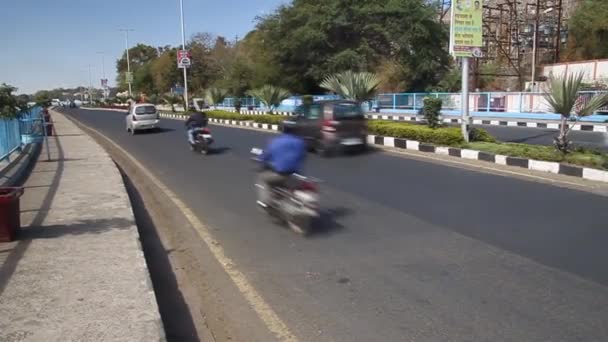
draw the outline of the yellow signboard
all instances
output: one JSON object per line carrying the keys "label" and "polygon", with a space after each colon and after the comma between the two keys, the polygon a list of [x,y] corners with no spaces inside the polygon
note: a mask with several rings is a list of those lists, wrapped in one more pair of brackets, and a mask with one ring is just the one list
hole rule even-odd
{"label": "yellow signboard", "polygon": [[483,53],[481,52],[483,32],[482,28],[483,22],[483,0],[452,0],[452,4],[450,40],[450,51],[454,57],[481,57]]}

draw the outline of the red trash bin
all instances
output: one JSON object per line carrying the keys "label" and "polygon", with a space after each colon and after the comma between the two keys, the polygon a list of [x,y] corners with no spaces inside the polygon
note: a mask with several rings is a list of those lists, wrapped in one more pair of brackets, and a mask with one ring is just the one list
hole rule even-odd
{"label": "red trash bin", "polygon": [[0,242],[9,242],[15,240],[16,233],[20,228],[20,197],[23,195],[24,189],[20,187],[10,187],[8,188],[0,188]]}

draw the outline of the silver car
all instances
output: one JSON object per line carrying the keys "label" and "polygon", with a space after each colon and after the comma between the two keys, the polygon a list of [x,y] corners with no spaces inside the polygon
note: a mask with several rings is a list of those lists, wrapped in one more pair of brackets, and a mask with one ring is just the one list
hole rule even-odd
{"label": "silver car", "polygon": [[138,131],[145,130],[159,130],[159,114],[156,108],[153,104],[135,104],[130,108],[129,112],[126,117],[126,130],[134,136]]}

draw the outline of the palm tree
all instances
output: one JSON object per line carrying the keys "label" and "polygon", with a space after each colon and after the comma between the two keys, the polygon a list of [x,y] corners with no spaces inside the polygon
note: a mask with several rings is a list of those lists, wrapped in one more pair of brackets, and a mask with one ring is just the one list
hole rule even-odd
{"label": "palm tree", "polygon": [[359,72],[348,71],[329,76],[324,79],[320,86],[341,96],[345,99],[360,102],[371,100],[374,96],[380,83],[380,78],[375,74],[367,72]]}
{"label": "palm tree", "polygon": [[217,105],[223,102],[227,94],[226,90],[220,88],[214,87],[212,87],[207,90],[205,94],[205,99],[209,105],[213,105],[215,109],[216,107],[217,109]]}
{"label": "palm tree", "polygon": [[269,113],[272,113],[274,108],[279,106],[283,100],[287,99],[290,95],[288,90],[270,85],[266,85],[262,87],[248,91],[248,95],[254,97],[258,99],[269,108]]}
{"label": "palm tree", "polygon": [[573,112],[579,117],[591,115],[602,107],[608,104],[608,94],[596,95],[586,101],[578,94],[582,89],[584,73],[581,73],[566,75],[566,72],[560,77],[550,77],[548,89],[544,95],[547,102],[554,112],[561,115],[561,122],[559,135],[554,139],[554,143],[557,149],[563,153],[567,153],[571,147],[571,143],[568,139],[568,135],[571,129],[568,122]]}

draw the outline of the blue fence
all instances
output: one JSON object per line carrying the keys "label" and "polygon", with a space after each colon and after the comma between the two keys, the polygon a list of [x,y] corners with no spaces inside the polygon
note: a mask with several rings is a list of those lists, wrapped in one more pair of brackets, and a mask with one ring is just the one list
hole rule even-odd
{"label": "blue fence", "polygon": [[[513,117],[535,119],[559,119],[559,115],[553,113],[543,93],[519,92],[481,92],[469,94],[469,111],[475,116]],[[387,94],[379,94],[373,102],[373,108],[378,112],[392,113],[415,114],[423,105],[423,101],[426,96],[443,99],[442,114],[447,115],[460,115],[461,109],[461,93],[389,93]],[[584,119],[590,121],[604,121],[608,119],[608,106],[599,110],[596,114]],[[593,96],[602,92],[585,91],[579,93],[578,103],[583,104]]]}
{"label": "blue fence", "polygon": [[24,144],[32,142],[31,137],[43,135],[42,127],[41,108],[35,107],[28,111],[20,113],[19,117],[15,119],[0,119],[0,161],[9,159],[11,154],[21,148]]}
{"label": "blue fence", "polygon": [[[275,111],[291,112],[295,111],[296,107],[302,104],[302,96],[292,96],[287,99],[283,101],[279,107],[273,109],[277,110]],[[257,99],[250,97],[245,98],[240,98],[242,108],[246,109],[249,107],[254,109],[267,110],[266,106]],[[313,95],[314,101],[340,99],[340,97],[336,95]],[[230,97],[225,99],[223,103],[218,106],[221,107],[225,107],[230,108],[234,107],[234,105],[236,98]]]}

